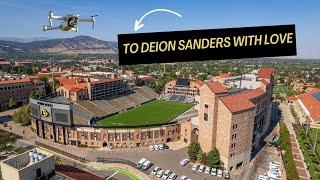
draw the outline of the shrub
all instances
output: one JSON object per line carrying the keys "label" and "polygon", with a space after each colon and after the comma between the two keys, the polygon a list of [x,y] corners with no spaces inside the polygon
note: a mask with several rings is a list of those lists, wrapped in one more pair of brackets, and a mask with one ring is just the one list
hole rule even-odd
{"label": "shrub", "polygon": [[285,153],[283,155],[283,159],[285,163],[285,167],[287,174],[287,176],[288,180],[298,180],[299,178],[298,174],[293,157],[290,140],[290,135],[288,130],[286,126],[282,121],[280,124],[280,144],[283,151],[284,149]]}
{"label": "shrub", "polygon": [[216,168],[220,167],[220,154],[219,152],[216,148],[212,150],[207,154],[206,163],[206,165],[210,167],[216,167]]}
{"label": "shrub", "polygon": [[188,151],[187,151],[189,159],[191,162],[195,162],[198,158],[198,154],[200,150],[201,152],[201,149],[199,143],[193,142],[188,146]]}

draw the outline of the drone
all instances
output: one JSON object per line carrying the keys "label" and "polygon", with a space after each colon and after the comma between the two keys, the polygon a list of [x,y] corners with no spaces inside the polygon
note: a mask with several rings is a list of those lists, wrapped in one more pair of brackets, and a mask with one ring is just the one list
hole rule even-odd
{"label": "drone", "polygon": [[[80,19],[80,15],[76,14],[68,14],[65,16],[54,16],[52,11],[50,11],[48,15],[49,25],[47,26],[43,26],[43,31],[56,30],[69,31],[78,32],[78,28],[77,26],[78,22],[92,22],[92,29],[96,28],[95,27],[95,21],[96,21],[95,17],[99,15],[94,15],[87,19]],[[62,20],[61,25],[59,26],[53,26],[52,24],[52,20]]]}

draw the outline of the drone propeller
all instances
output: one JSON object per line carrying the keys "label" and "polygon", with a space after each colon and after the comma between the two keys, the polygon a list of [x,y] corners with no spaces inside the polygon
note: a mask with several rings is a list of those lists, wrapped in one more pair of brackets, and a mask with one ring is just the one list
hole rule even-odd
{"label": "drone propeller", "polygon": [[52,24],[53,11],[49,11],[48,16],[49,25],[51,28]]}

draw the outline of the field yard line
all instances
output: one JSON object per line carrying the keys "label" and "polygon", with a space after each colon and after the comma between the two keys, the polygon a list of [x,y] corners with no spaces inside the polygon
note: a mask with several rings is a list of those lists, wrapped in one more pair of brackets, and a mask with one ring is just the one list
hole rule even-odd
{"label": "field yard line", "polygon": [[120,172],[118,171],[117,171],[114,173],[105,180],[107,180],[111,178],[117,174],[118,173]]}

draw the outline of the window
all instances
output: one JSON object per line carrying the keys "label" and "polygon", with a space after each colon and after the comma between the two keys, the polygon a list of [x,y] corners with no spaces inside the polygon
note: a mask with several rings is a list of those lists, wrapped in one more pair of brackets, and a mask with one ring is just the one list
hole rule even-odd
{"label": "window", "polygon": [[206,113],[204,113],[204,121],[208,121],[208,114]]}
{"label": "window", "polygon": [[237,124],[234,124],[232,127],[232,129],[237,129]]}
{"label": "window", "polygon": [[205,104],[205,108],[208,108],[209,105],[207,104]]}
{"label": "window", "polygon": [[232,137],[232,139],[236,139],[237,138],[237,134],[233,134]]}
{"label": "window", "polygon": [[232,149],[236,147],[236,143],[232,143],[231,146]]}
{"label": "window", "polygon": [[231,153],[230,156],[231,158],[234,157],[235,153]]}

